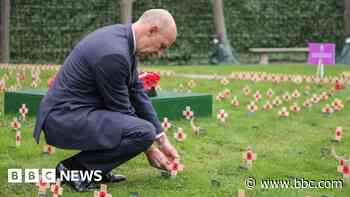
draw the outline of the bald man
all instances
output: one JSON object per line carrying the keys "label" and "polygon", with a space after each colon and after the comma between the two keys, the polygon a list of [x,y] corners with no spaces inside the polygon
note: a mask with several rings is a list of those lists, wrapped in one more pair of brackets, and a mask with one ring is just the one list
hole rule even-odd
{"label": "bald man", "polygon": [[[87,172],[97,171],[101,173],[101,182],[117,182],[125,180],[124,176],[111,174],[112,170],[143,152],[145,153],[152,167],[170,171],[169,164],[174,161],[179,162],[180,158],[176,150],[170,143],[162,128],[155,111],[149,99],[143,89],[142,83],[138,80],[137,65],[137,56],[146,56],[159,57],[176,39],[177,32],[175,21],[168,11],[160,9],[153,9],[145,12],[135,23],[126,25],[112,25],[101,28],[89,34],[76,45],[63,64],[52,87],[42,101],[38,112],[34,136],[38,144],[42,129],[48,144],[65,149],[81,150],[81,152],[60,162],[56,168],[56,176],[75,170]],[[95,181],[84,180],[80,175],[77,180],[64,180],[77,191],[84,191],[98,187]]]}

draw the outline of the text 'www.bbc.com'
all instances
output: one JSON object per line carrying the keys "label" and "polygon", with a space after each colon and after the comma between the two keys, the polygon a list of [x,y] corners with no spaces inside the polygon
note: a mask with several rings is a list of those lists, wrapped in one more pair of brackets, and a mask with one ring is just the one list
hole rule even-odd
{"label": "text 'www.bbc.com'", "polygon": [[249,177],[245,179],[245,187],[248,189],[254,189],[258,187],[258,188],[265,189],[286,189],[290,188],[297,189],[338,189],[343,187],[343,180],[308,180],[303,178],[283,179],[262,179],[261,181],[257,181],[254,177]]}

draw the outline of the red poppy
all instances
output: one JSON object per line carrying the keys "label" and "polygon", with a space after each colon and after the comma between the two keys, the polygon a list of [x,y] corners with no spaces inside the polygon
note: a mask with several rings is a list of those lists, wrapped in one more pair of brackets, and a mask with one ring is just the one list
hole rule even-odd
{"label": "red poppy", "polygon": [[253,155],[252,151],[248,151],[246,156],[246,160],[253,160]]}
{"label": "red poppy", "polygon": [[343,166],[342,172],[344,173],[342,174],[349,174],[350,171],[349,166]]}
{"label": "red poppy", "polygon": [[140,81],[141,80],[143,82],[144,90],[148,91],[149,90],[156,87],[159,83],[160,79],[160,75],[158,73],[152,72],[141,72],[138,77]]}
{"label": "red poppy", "polygon": [[343,85],[340,81],[336,80],[335,88],[338,92],[339,91],[343,89]]}
{"label": "red poppy", "polygon": [[57,74],[53,75],[53,76],[49,78],[48,82],[48,86],[50,90],[51,88],[53,85],[53,84],[57,77]]}

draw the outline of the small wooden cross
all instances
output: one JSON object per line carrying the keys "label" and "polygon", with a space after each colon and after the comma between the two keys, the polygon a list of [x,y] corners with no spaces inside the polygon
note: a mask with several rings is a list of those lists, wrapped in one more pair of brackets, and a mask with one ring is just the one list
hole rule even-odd
{"label": "small wooden cross", "polygon": [[16,140],[16,145],[17,147],[21,145],[22,136],[21,135],[21,131],[17,130],[16,133],[16,138],[15,142]]}
{"label": "small wooden cross", "polygon": [[25,120],[26,115],[27,115],[29,110],[28,109],[26,105],[27,104],[22,104],[21,109],[20,107],[19,111],[22,116],[23,120]]}
{"label": "small wooden cross", "polygon": [[45,182],[44,182],[42,177],[40,177],[39,182],[36,184],[39,188],[39,194],[41,192],[45,192],[46,195],[46,190],[49,186],[49,183]]}
{"label": "small wooden cross", "polygon": [[190,120],[193,116],[194,115],[193,111],[192,111],[190,106],[186,106],[185,110],[183,112],[183,116],[188,120]]}
{"label": "small wooden cross", "polygon": [[339,165],[337,169],[337,171],[343,174],[343,179],[346,183],[350,183],[350,178],[349,173],[350,175],[350,167],[349,162],[350,162],[349,160],[341,159],[339,161]]}
{"label": "small wooden cross", "polygon": [[107,192],[107,185],[103,184],[101,184],[100,187],[100,191],[95,191],[94,193],[94,197],[112,197],[112,196],[111,194]]}
{"label": "small wooden cross", "polygon": [[11,123],[11,127],[16,130],[20,129],[21,127],[21,125],[17,118],[18,117],[14,117],[12,122]]}
{"label": "small wooden cross", "polygon": [[253,160],[256,160],[257,156],[253,151],[251,147],[252,146],[248,146],[247,150],[244,154],[243,152],[243,158],[245,161],[245,167],[247,167],[247,169],[251,169],[253,164]]}
{"label": "small wooden cross", "polygon": [[183,164],[182,164],[178,161],[173,161],[170,165],[171,171],[171,173],[170,171],[171,176],[176,176],[178,172],[179,172],[183,171],[184,167]]}
{"label": "small wooden cross", "polygon": [[47,145],[44,145],[43,149],[43,153],[46,154],[50,155],[54,153],[55,151],[55,147],[54,147],[50,145],[46,144]]}
{"label": "small wooden cross", "polygon": [[342,127],[337,127],[335,133],[335,139],[338,143],[340,141],[342,137],[343,131]]}
{"label": "small wooden cross", "polygon": [[201,130],[203,130],[198,126],[196,126],[194,122],[194,118],[192,118],[190,122],[192,130],[195,134],[195,135],[199,135]]}
{"label": "small wooden cross", "polygon": [[175,139],[180,142],[184,141],[186,138],[186,134],[184,133],[182,128],[178,128],[178,131],[175,133],[174,134]]}
{"label": "small wooden cross", "polygon": [[267,97],[272,97],[273,95],[274,94],[272,89],[270,87],[267,92]]}
{"label": "small wooden cross", "polygon": [[219,113],[217,115],[217,119],[221,121],[221,123],[225,123],[225,121],[228,116],[228,114],[223,110],[225,109],[220,109]]}
{"label": "small wooden cross", "polygon": [[62,195],[63,192],[63,188],[62,188],[59,180],[57,180],[55,184],[51,185],[51,191],[53,195],[53,197],[57,197]]}
{"label": "small wooden cross", "polygon": [[168,118],[166,117],[164,117],[162,124],[162,126],[164,130],[165,131],[166,131],[171,127],[171,123],[168,122]]}

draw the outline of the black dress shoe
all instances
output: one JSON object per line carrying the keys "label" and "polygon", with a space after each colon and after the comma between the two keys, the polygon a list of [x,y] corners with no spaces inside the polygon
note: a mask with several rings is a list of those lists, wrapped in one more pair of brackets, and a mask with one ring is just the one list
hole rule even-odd
{"label": "black dress shoe", "polygon": [[[83,192],[90,191],[96,189],[97,189],[101,186],[97,183],[92,181],[83,180],[79,177],[77,181],[66,180],[62,180],[61,184],[67,184],[73,189],[78,192]],[[56,168],[56,177],[62,177],[59,175],[63,172],[65,172],[69,171],[69,169],[61,163],[59,163]]]}
{"label": "black dress shoe", "polygon": [[123,181],[127,180],[126,179],[126,177],[122,175],[114,175],[110,172],[102,176],[102,178],[101,182],[104,183],[115,183]]}

